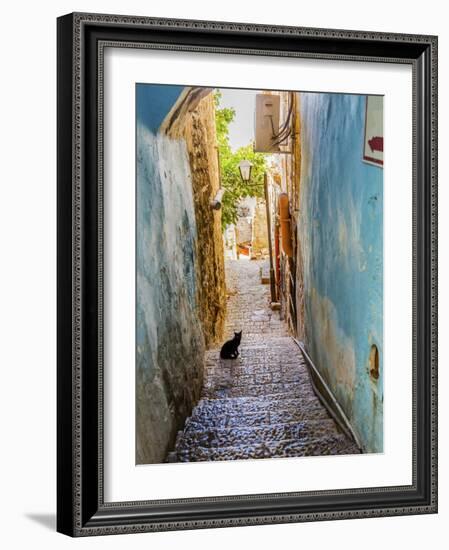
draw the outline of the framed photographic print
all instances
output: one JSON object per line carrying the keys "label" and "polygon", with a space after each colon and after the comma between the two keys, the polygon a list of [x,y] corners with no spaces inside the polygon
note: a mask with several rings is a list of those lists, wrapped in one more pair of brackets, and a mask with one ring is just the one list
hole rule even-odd
{"label": "framed photographic print", "polygon": [[427,513],[437,512],[437,275],[437,37],[78,13],[58,18],[58,532],[78,536]]}

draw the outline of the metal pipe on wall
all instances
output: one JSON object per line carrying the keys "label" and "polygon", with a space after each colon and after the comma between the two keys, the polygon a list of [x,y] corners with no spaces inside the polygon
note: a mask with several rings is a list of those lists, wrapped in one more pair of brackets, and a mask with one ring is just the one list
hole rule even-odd
{"label": "metal pipe on wall", "polygon": [[281,236],[282,248],[285,254],[289,257],[293,257],[293,247],[291,235],[291,221],[289,209],[289,199],[287,193],[281,193],[279,196],[279,212],[281,232]]}
{"label": "metal pipe on wall", "polygon": [[269,248],[270,268],[270,280],[271,302],[276,302],[277,301],[275,280],[275,276],[273,260],[272,240],[271,223],[271,216],[269,196],[268,189],[268,178],[266,173],[264,173],[264,184],[265,198],[267,219],[268,241]]}

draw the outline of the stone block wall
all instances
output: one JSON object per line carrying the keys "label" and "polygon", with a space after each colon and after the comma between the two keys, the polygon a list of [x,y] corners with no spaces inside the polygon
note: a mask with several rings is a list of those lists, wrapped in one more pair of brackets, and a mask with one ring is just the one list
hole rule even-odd
{"label": "stone block wall", "polygon": [[216,136],[214,99],[212,93],[201,99],[195,109],[188,111],[185,117],[184,134],[190,163],[197,232],[197,257],[198,303],[199,316],[202,323],[206,347],[219,343],[223,335],[226,307],[224,257],[224,250],[221,223],[221,212],[211,208],[211,202],[217,194],[220,188],[220,184]]}

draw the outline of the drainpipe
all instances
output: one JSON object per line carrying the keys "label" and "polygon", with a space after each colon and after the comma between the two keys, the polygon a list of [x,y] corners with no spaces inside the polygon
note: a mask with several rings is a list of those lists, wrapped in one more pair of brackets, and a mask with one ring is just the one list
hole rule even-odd
{"label": "drainpipe", "polygon": [[279,298],[281,292],[280,287],[281,289],[281,280],[280,257],[280,234],[279,221],[277,220],[275,224],[274,233],[275,245],[274,243],[275,261],[275,271],[276,277],[275,275],[276,285],[276,296]]}
{"label": "drainpipe", "polygon": [[267,175],[268,174],[264,173],[264,185],[266,208],[267,221],[268,237],[269,253],[270,263],[270,283],[271,301],[272,303],[276,302],[276,294],[275,277],[273,261],[272,239],[271,228],[271,213],[269,201],[268,184],[268,180]]}
{"label": "drainpipe", "polygon": [[281,232],[281,236],[282,248],[285,254],[289,257],[293,257],[293,248],[291,234],[291,220],[289,210],[289,201],[287,193],[281,193],[279,196],[279,212]]}

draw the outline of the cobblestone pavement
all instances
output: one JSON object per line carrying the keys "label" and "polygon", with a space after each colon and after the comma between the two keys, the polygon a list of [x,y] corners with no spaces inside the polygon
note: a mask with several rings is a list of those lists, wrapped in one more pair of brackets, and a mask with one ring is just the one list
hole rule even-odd
{"label": "cobblestone pavement", "polygon": [[239,358],[232,360],[222,360],[219,356],[219,348],[206,352],[205,379],[201,399],[186,422],[184,430],[178,433],[175,449],[168,457],[168,461],[175,462],[304,456],[359,453],[356,445],[343,434],[313,392],[305,362],[299,349],[287,332],[285,324],[279,319],[279,313],[269,307],[269,286],[260,283],[260,271],[264,261],[228,260],[226,264],[226,276],[228,292],[228,304],[225,339],[231,338],[234,331],[243,331]]}

